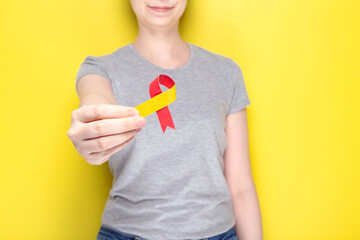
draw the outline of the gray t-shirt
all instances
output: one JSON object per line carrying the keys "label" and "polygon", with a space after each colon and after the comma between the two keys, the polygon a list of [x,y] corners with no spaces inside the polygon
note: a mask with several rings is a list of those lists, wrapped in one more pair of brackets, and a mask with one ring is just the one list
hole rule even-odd
{"label": "gray t-shirt", "polygon": [[[101,220],[103,225],[152,240],[177,239],[196,239],[208,237],[223,233],[235,225],[235,220],[230,192],[223,173],[223,154],[227,144],[225,131],[226,115],[239,111],[250,104],[241,69],[232,59],[208,51],[195,45],[188,43],[191,50],[190,60],[184,66],[174,69],[165,69],[149,62],[139,54],[131,43],[109,54],[101,56],[87,56],[77,72],[76,83],[84,74],[96,73],[105,77],[110,81],[118,104],[134,107],[149,99],[149,85],[159,74],[165,74],[171,77],[176,85],[176,100],[168,106],[176,129],[169,128],[163,133],[156,112],[146,117],[147,123],[128,145],[109,159],[109,166],[114,178]],[[162,92],[168,89],[161,85]]]}

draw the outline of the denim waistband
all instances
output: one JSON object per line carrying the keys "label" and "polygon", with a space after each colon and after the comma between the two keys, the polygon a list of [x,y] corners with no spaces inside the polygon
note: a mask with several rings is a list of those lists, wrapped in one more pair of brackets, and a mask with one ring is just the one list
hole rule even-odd
{"label": "denim waistband", "polygon": [[[106,240],[110,239],[123,240],[149,240],[149,239],[141,237],[142,236],[135,235],[128,233],[120,231],[117,229],[113,228],[113,227],[102,224],[99,231],[97,236],[97,240]],[[197,239],[195,240],[236,240],[237,238],[236,233],[235,226],[234,226],[230,228],[230,229],[223,233],[213,236],[205,238]],[[186,240],[188,239],[183,239]]]}

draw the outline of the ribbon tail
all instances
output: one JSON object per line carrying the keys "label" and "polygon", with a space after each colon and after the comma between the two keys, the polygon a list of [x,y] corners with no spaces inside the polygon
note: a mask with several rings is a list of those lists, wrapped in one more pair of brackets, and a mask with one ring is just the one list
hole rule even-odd
{"label": "ribbon tail", "polygon": [[175,128],[172,117],[169,110],[168,106],[165,107],[161,109],[156,112],[162,129],[164,134],[167,128],[167,127],[171,127],[171,128],[175,129]]}

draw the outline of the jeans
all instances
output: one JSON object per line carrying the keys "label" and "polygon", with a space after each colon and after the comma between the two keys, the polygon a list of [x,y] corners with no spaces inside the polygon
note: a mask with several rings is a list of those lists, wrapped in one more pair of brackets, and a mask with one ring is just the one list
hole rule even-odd
{"label": "jeans", "polygon": [[[118,230],[101,225],[100,229],[97,236],[97,240],[148,240],[145,238],[143,238],[139,236],[130,234],[128,233],[122,232]],[[226,231],[226,232],[213,236],[206,238],[198,239],[201,240],[238,240],[235,229],[235,225],[233,227]]]}

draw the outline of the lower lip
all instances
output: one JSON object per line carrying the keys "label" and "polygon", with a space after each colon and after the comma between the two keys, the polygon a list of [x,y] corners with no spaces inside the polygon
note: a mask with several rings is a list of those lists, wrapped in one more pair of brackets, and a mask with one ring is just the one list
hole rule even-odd
{"label": "lower lip", "polygon": [[150,7],[153,11],[161,13],[165,13],[171,10],[173,8],[164,8],[154,7]]}

